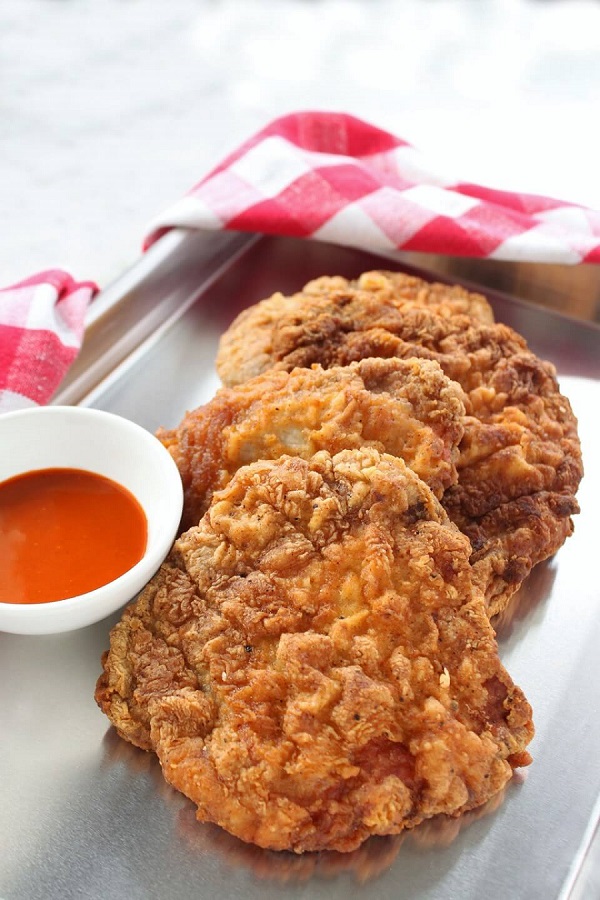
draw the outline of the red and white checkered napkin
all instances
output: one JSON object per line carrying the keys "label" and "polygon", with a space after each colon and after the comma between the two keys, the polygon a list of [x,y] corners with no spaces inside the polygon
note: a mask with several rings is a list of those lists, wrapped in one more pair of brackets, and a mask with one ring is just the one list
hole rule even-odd
{"label": "red and white checkered napkin", "polygon": [[89,282],[77,283],[65,272],[57,270],[43,272],[13,286],[0,290],[0,412],[47,403],[55,392],[77,354],[83,338],[85,312],[97,287]]}
{"label": "red and white checkered napkin", "polygon": [[[321,112],[303,112],[280,117],[241,146],[182,199],[151,223],[147,247],[164,231],[175,226],[209,229],[227,229],[317,239],[391,255],[399,249],[443,254],[564,263],[600,262],[600,213],[575,205],[530,195],[503,192],[447,179],[432,171],[409,143],[351,116]],[[65,272],[49,271],[0,292],[0,411],[49,402],[77,353],[83,334],[85,311],[96,289],[92,282],[77,284]]]}
{"label": "red and white checkered napkin", "polygon": [[409,143],[354,117],[326,112],[303,112],[280,117],[241,146],[185,196],[151,223],[146,247],[167,228],[175,226],[246,231],[316,239],[392,255],[397,249],[463,256],[562,263],[600,262],[600,213],[576,205],[536,196],[495,190],[446,178],[428,168],[426,162]]}

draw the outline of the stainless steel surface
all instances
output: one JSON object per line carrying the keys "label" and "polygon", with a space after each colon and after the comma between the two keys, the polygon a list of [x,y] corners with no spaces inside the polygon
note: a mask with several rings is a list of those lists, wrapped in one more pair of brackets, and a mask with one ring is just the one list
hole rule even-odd
{"label": "stainless steel surface", "polygon": [[[216,828],[195,823],[192,805],[164,783],[155,759],[117,739],[91,698],[112,619],[71,634],[41,638],[0,635],[0,770],[3,776],[0,815],[0,895],[3,900],[141,898],[217,900],[267,898],[453,898],[503,900],[595,897],[596,859],[590,853],[600,793],[600,600],[596,574],[595,502],[599,499],[600,330],[499,296],[491,297],[499,317],[523,331],[537,351],[557,363],[563,388],[579,416],[586,467],[575,534],[553,560],[538,567],[498,625],[501,657],[532,703],[538,732],[531,748],[535,763],[512,782],[498,807],[456,820],[425,824],[406,837],[372,840],[352,855],[322,854],[303,857],[266,852],[242,844]],[[276,289],[291,290],[324,271],[354,274],[381,261],[350,250],[267,238],[252,246],[194,301],[199,287],[191,285],[159,336],[146,342],[82,402],[128,416],[148,428],[176,423],[185,409],[207,400],[218,386],[213,364],[219,334],[240,308]]]}
{"label": "stainless steel surface", "polygon": [[256,240],[254,235],[222,232],[205,233],[174,229],[151,247],[138,264],[99,294],[89,308],[84,343],[76,360],[53,400],[55,404],[75,404],[148,339],[156,339],[168,325],[172,316],[178,317],[200,292],[208,288],[214,279]]}
{"label": "stainless steel surface", "polygon": [[600,267],[593,264],[572,265],[481,259],[410,253],[401,253],[403,260],[416,266],[422,266],[452,281],[473,281],[491,290],[505,291],[519,298],[576,318],[600,323]]}

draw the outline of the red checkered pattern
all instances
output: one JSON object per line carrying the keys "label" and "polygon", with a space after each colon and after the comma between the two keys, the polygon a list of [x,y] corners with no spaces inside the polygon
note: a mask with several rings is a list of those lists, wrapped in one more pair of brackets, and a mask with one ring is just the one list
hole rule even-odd
{"label": "red checkered pattern", "polygon": [[77,354],[83,337],[85,312],[93,295],[97,289],[93,283],[77,283],[65,272],[54,270],[41,273],[13,286],[0,290],[0,412],[46,403],[50,400]]}
{"label": "red checkered pattern", "polygon": [[[498,191],[467,183],[457,183],[430,170],[420,155],[407,142],[351,116],[321,112],[292,114],[276,120],[241,146],[181,200],[151,223],[147,246],[168,228],[177,226],[208,229],[227,229],[317,239],[391,255],[402,249],[442,254],[563,263],[600,262],[600,214],[582,207],[536,196]],[[77,353],[82,340],[85,312],[96,289],[94,283],[75,283],[65,272],[49,271],[0,292],[0,411],[49,402]]]}
{"label": "red checkered pattern", "polygon": [[187,195],[150,223],[149,246],[165,229],[175,226],[245,231],[316,239],[392,255],[399,250],[499,259],[563,263],[600,262],[600,213],[579,206],[532,195],[498,191],[448,179],[430,170],[422,157],[405,141],[349,115],[307,111],[279,118],[253,137],[233,153]]}

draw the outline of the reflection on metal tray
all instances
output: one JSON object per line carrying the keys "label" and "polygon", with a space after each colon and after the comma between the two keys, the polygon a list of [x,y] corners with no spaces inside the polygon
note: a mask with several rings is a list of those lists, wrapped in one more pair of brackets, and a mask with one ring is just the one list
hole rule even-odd
{"label": "reflection on metal tray", "polygon": [[[352,855],[316,854],[301,857],[264,851],[243,844],[219,829],[195,823],[192,805],[165,784],[156,759],[118,739],[94,704],[93,689],[112,619],[74,633],[38,638],[0,635],[0,763],[4,777],[0,814],[0,896],[5,900],[65,898],[166,898],[170,900],[244,898],[373,898],[558,898],[594,896],[595,857],[590,854],[600,795],[600,682],[598,590],[595,575],[595,501],[600,495],[595,461],[600,457],[600,330],[486,290],[498,317],[525,334],[534,350],[557,364],[563,388],[579,417],[587,473],[582,486],[576,532],[554,559],[538,566],[498,623],[501,657],[532,703],[538,733],[531,748],[535,763],[489,806],[457,820],[435,820],[401,836],[370,841]],[[218,385],[214,365],[218,336],[240,309],[277,289],[291,292],[320,273],[355,275],[370,267],[404,268],[348,249],[291,240],[229,235],[207,236],[177,232],[158,244],[145,259],[99,299],[78,368],[56,401],[77,402],[123,414],[150,429],[177,424],[184,411],[210,399]]]}

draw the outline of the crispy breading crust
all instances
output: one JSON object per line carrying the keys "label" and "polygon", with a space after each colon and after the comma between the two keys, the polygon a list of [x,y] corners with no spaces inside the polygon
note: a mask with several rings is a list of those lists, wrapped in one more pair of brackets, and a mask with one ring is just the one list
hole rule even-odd
{"label": "crispy breading crust", "polygon": [[530,706],[499,662],[495,640],[480,592],[472,586],[468,540],[453,526],[427,486],[398,459],[367,449],[343,451],[333,458],[323,450],[309,461],[288,457],[244,466],[214,499],[202,521],[178,540],[169,558],[112,632],[95,698],[123,737],[158,754],[166,779],[197,803],[199,819],[216,822],[243,840],[274,849],[351,851],[371,834],[394,834],[438,813],[457,814],[482,804],[504,787],[514,766],[529,762],[525,749],[533,733]]}
{"label": "crispy breading crust", "polygon": [[[269,354],[252,357],[253,338],[244,337],[248,347],[247,360],[242,358],[240,371],[269,365],[279,369],[318,364],[323,366],[344,365],[366,357],[424,358],[437,361],[447,376],[460,384],[467,395],[465,431],[460,447],[458,483],[447,490],[442,501],[454,522],[469,536],[476,535],[473,563],[493,616],[502,609],[534,564],[555,553],[572,530],[571,515],[579,511],[575,496],[583,472],[576,420],[567,399],[560,394],[553,365],[536,358],[521,336],[503,324],[482,324],[469,317],[451,312],[443,316],[417,305],[390,316],[382,310],[377,319],[377,293],[356,292],[349,303],[337,293],[312,298],[305,292],[301,316],[296,308],[290,314],[284,297],[277,315],[277,302],[269,300]],[[247,312],[243,325],[245,335],[253,331],[255,316],[259,323],[256,329],[266,347],[262,309],[260,304]],[[238,346],[238,357],[244,353],[240,325],[235,323],[223,339],[223,347]],[[514,540],[515,523],[509,517],[514,512],[518,519],[519,541]]]}
{"label": "crispy breading crust", "polygon": [[[328,344],[327,329],[346,328],[350,331],[357,330],[353,322],[360,324],[360,330],[380,328],[392,332],[406,311],[423,308],[443,317],[462,314],[482,324],[494,323],[491,308],[483,296],[468,292],[460,287],[428,282],[402,273],[380,272],[363,273],[355,282],[339,277],[323,277],[308,283],[301,292],[288,297],[278,293],[241,313],[222,337],[217,362],[218,373],[226,387],[240,384],[268,369],[286,352],[277,345],[282,341],[279,331],[282,320],[290,327],[296,326],[301,336],[294,347],[309,347],[317,343]],[[315,357],[309,360],[305,354],[303,359],[286,367],[309,366],[314,362],[329,366],[336,363]],[[353,359],[393,354],[365,353]],[[305,320],[306,309],[310,310],[310,324]]]}
{"label": "crispy breading crust", "polygon": [[375,359],[354,363],[348,367],[297,369],[290,373],[271,370],[233,389],[221,389],[210,403],[186,415],[178,428],[156,434],[171,453],[182,475],[185,497],[182,531],[196,525],[206,510],[213,492],[225,486],[239,467],[260,459],[274,459],[286,454],[309,458],[322,448],[331,453],[367,446],[400,457],[429,485],[438,498],[457,478],[458,445],[463,433],[464,397],[460,387],[445,376],[437,363],[423,360]]}
{"label": "crispy breading crust", "polygon": [[460,286],[427,281],[405,273],[377,270],[362,273],[356,280],[348,280],[340,276],[323,276],[308,282],[302,290],[308,294],[325,294],[330,295],[334,292],[364,291],[376,295],[381,304],[390,303],[398,308],[407,309],[413,306],[428,308],[441,316],[463,314],[483,324],[491,324],[495,321],[492,310],[484,295],[468,291]]}
{"label": "crispy breading crust", "polygon": [[534,565],[555,553],[574,530],[570,516],[580,511],[575,498],[564,494],[541,491],[502,504],[478,519],[457,519],[456,523],[471,542],[473,550],[471,560],[475,582],[485,591],[488,614],[492,617],[506,608],[507,600],[522,584]]}

